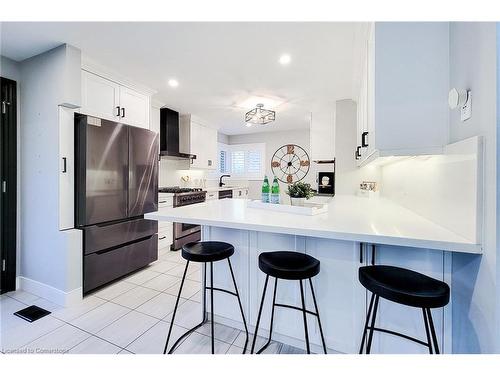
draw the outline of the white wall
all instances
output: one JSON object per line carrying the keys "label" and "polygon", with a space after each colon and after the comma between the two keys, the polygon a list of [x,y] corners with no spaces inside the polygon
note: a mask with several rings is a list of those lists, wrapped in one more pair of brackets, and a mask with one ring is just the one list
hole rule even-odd
{"label": "white wall", "polygon": [[21,103],[21,76],[19,63],[0,55],[0,76],[17,82],[17,208],[16,231],[16,276],[20,275],[21,253],[21,178],[21,146],[20,135],[21,131],[20,127],[21,119],[20,109]]}
{"label": "white wall", "polygon": [[[296,144],[304,148],[310,156],[310,144],[309,129],[295,130],[288,131],[255,133],[251,134],[233,135],[229,135],[229,144],[260,143],[266,143],[266,149],[265,162],[266,168],[265,174],[272,180],[271,159],[276,150],[286,144]],[[303,181],[310,184],[314,189],[316,185],[316,175],[318,171],[329,171],[332,166],[327,164],[321,165],[315,163],[311,161],[310,169]],[[249,181],[249,195],[251,199],[260,199],[261,195],[261,191],[262,181]],[[280,191],[282,195],[282,201],[289,198],[284,194],[287,188],[287,184],[280,182]]]}
{"label": "white wall", "polygon": [[457,353],[468,352],[477,352],[490,353],[500,349],[500,336],[496,334],[499,315],[496,306],[499,295],[496,282],[497,273],[496,234],[496,170],[497,166],[496,123],[496,109],[497,99],[496,84],[497,58],[496,25],[492,23],[460,22],[450,24],[450,87],[472,89],[472,118],[464,123],[460,121],[458,111],[451,111],[450,116],[450,138],[452,142],[475,135],[482,135],[484,139],[484,252],[481,257],[462,254],[453,254],[453,277],[452,281],[453,299],[453,351]]}
{"label": "white wall", "polygon": [[21,102],[21,177],[22,181],[21,192],[22,237],[21,242],[22,261],[21,266],[21,281],[27,287],[40,288],[39,292],[59,303],[66,303],[65,299],[69,292],[81,292],[82,280],[82,254],[81,243],[77,247],[73,242],[76,230],[59,231],[59,152],[58,148],[59,140],[58,105],[65,104],[79,107],[81,94],[80,51],[70,46],[64,45],[24,61],[20,64],[22,81]]}

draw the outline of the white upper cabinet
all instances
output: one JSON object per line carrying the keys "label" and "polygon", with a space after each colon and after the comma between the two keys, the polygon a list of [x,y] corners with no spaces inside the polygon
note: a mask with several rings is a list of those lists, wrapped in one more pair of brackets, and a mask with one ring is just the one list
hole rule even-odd
{"label": "white upper cabinet", "polygon": [[126,124],[149,129],[150,103],[150,99],[149,95],[144,94],[85,70],[82,70],[82,108],[81,112],[97,117],[120,122]]}
{"label": "white upper cabinet", "polygon": [[314,161],[320,161],[333,160],[335,155],[334,146],[334,115],[332,110],[332,113],[312,113],[310,123],[310,158]]}
{"label": "white upper cabinet", "polygon": [[359,164],[363,165],[379,156],[388,156],[430,154],[441,153],[448,140],[447,132],[448,122],[447,94],[449,87],[449,27],[447,22],[384,22],[373,24],[369,31],[363,61],[358,96],[358,123],[357,128],[359,159]]}
{"label": "white upper cabinet", "polygon": [[89,72],[82,70],[82,111],[90,115],[114,121],[118,120],[120,115],[118,110],[119,106],[120,85],[116,83]]}
{"label": "white upper cabinet", "polygon": [[[215,170],[217,162],[217,131],[200,123],[190,115],[181,115],[180,118],[180,151],[196,155],[196,159],[191,160],[190,168],[195,169]],[[189,140],[189,145],[182,141],[182,139]]]}
{"label": "white upper cabinet", "polygon": [[120,104],[122,117],[120,121],[134,126],[145,128],[149,128],[149,111],[150,113],[149,97],[136,91],[130,89],[126,87],[120,86]]}

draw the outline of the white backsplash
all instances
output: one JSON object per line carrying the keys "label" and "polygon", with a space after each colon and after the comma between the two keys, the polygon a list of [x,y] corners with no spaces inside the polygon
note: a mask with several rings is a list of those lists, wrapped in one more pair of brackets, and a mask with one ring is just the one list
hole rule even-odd
{"label": "white backsplash", "polygon": [[[219,180],[212,175],[209,171],[197,170],[193,170],[189,169],[189,161],[180,159],[179,160],[162,158],[159,164],[159,187],[169,187],[174,186],[199,188],[197,187],[205,188],[218,187]],[[225,184],[233,186],[248,186],[248,181],[224,178]]]}

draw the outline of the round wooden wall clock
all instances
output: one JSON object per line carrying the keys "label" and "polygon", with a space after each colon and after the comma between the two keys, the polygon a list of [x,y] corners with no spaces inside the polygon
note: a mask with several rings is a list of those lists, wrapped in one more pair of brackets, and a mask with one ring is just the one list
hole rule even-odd
{"label": "round wooden wall clock", "polygon": [[273,174],[281,181],[285,183],[291,184],[301,180],[306,176],[310,168],[310,160],[306,151],[300,146],[293,144],[288,144],[277,149],[271,160],[271,166]]}

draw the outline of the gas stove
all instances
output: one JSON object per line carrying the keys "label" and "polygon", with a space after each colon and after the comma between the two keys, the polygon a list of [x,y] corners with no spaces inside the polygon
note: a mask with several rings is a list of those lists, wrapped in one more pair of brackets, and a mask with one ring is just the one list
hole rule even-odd
{"label": "gas stove", "polygon": [[159,192],[166,193],[172,193],[176,194],[183,193],[196,192],[200,192],[203,190],[200,188],[182,188],[178,186],[173,186],[175,187],[167,187],[161,188],[160,187]]}
{"label": "gas stove", "polygon": [[171,187],[160,188],[158,192],[169,193],[174,193],[173,204],[174,207],[178,207],[192,204],[204,202],[206,199],[206,191],[204,191],[200,188],[181,188],[177,186]]}

